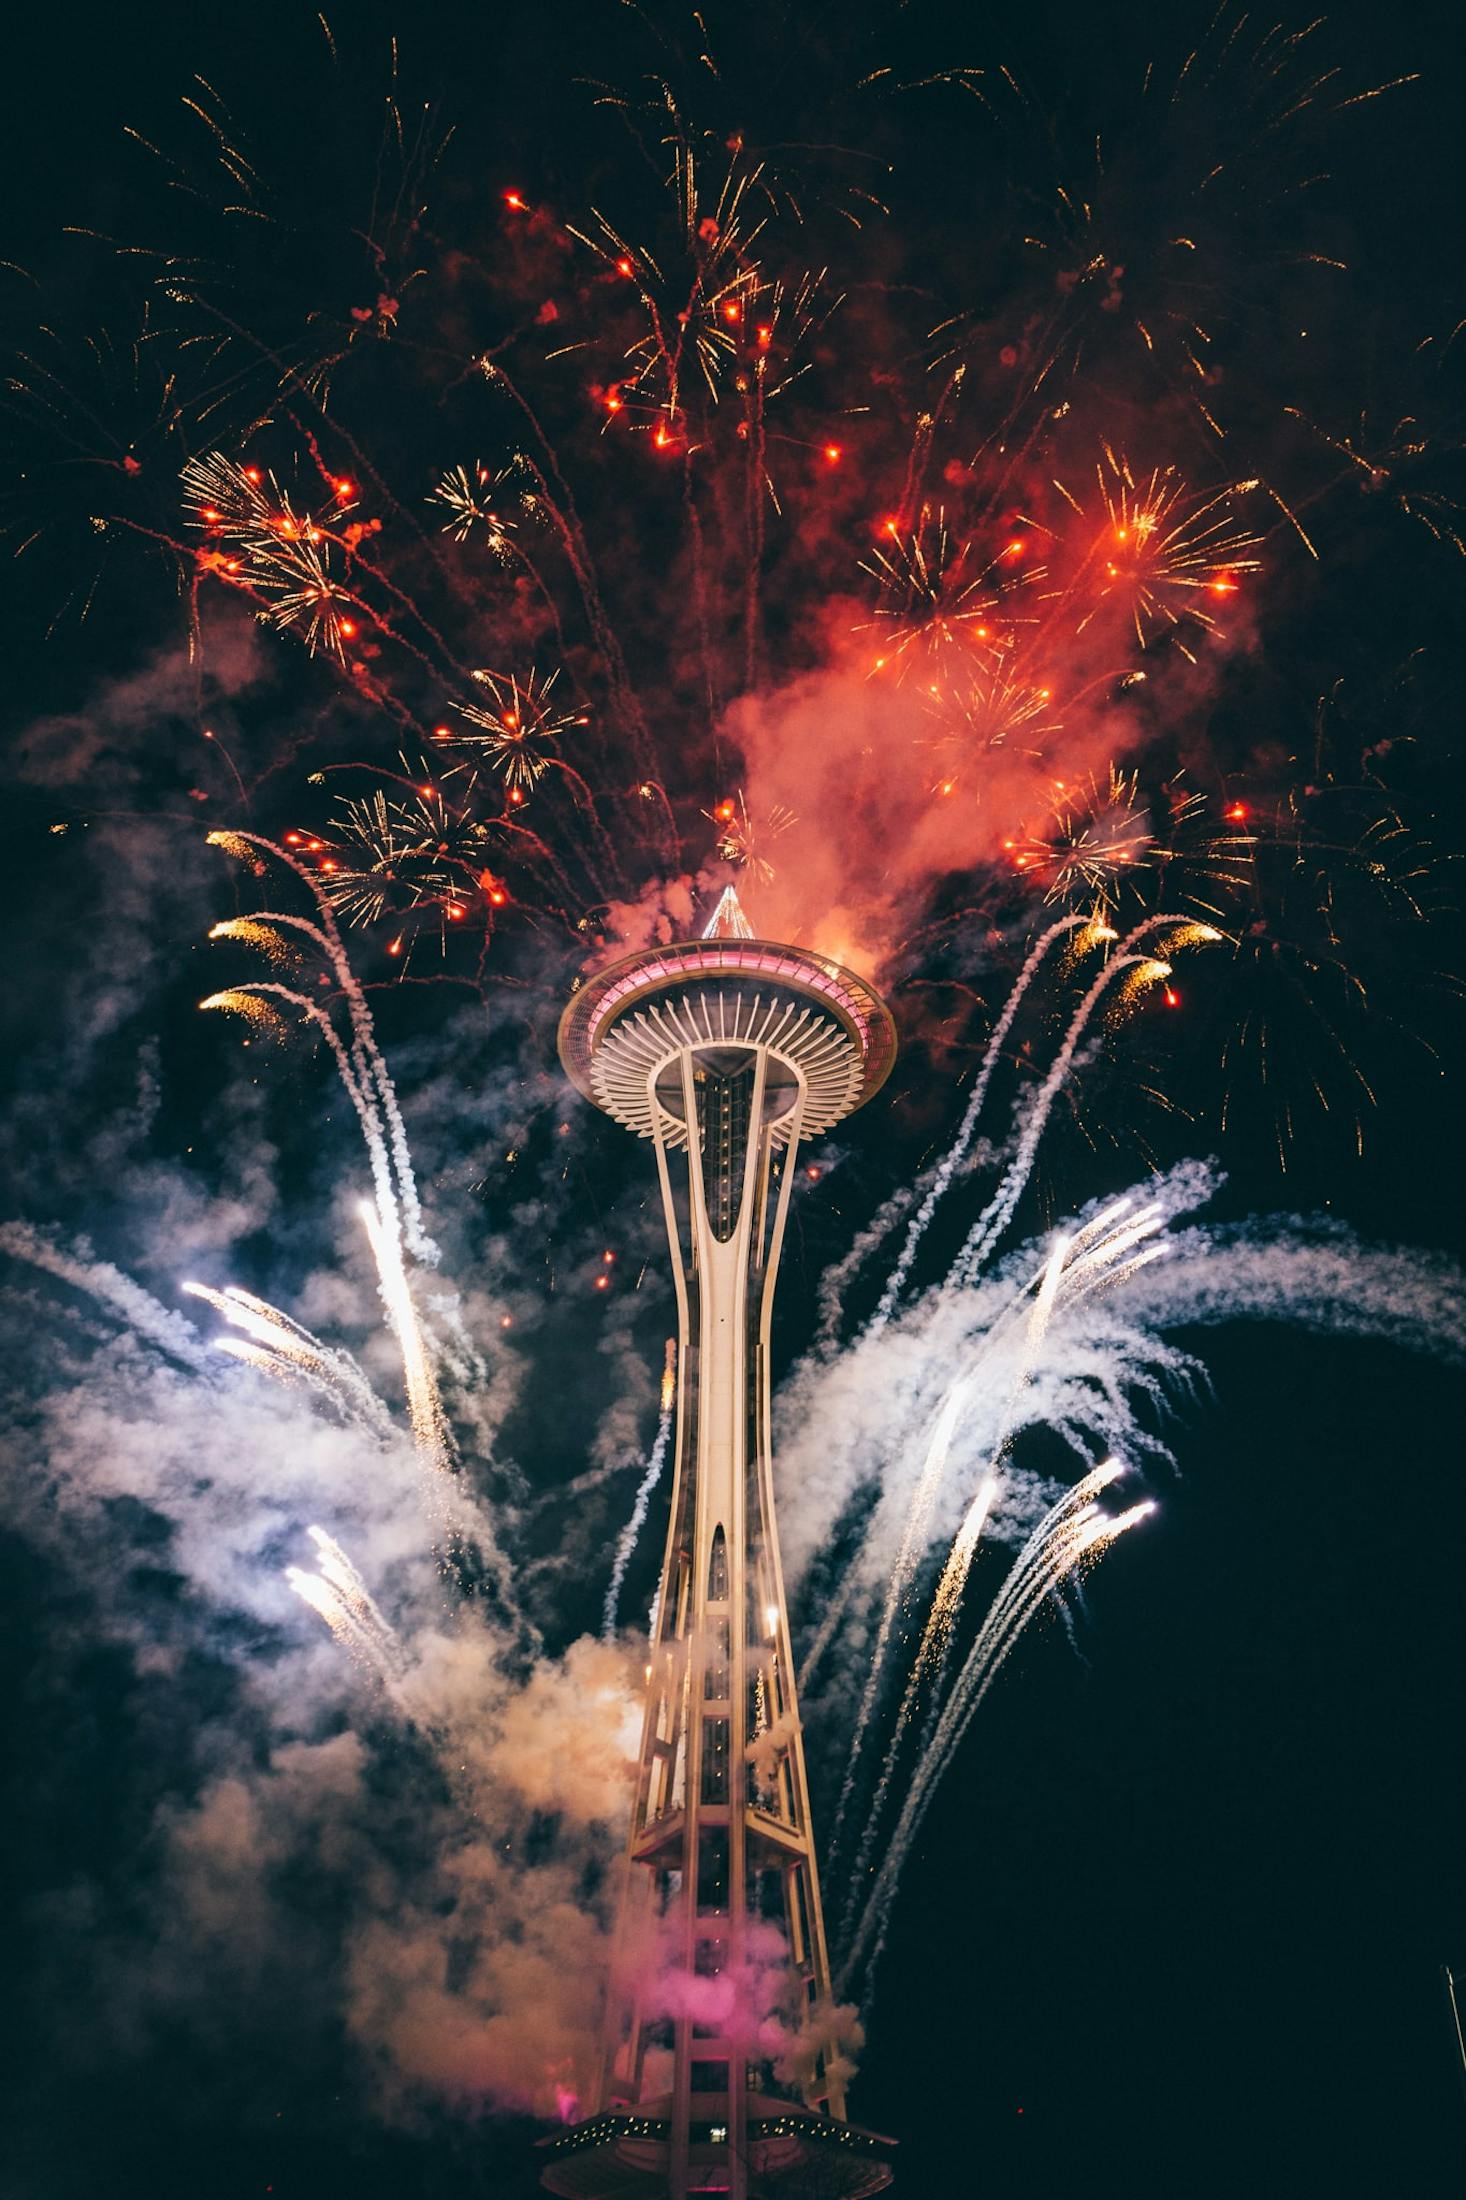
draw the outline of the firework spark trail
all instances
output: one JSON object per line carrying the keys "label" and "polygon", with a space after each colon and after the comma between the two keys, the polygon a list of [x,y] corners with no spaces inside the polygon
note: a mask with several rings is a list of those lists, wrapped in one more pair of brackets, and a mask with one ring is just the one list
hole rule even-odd
{"label": "firework spark trail", "polygon": [[[273,981],[255,981],[201,1004],[227,1007],[261,995],[287,1000],[317,1024],[328,1040],[366,1142],[376,1189],[376,1202],[362,1202],[359,1209],[376,1263],[379,1292],[401,1356],[409,1419],[429,1510],[449,1545],[458,1534],[458,1508],[452,1496],[456,1451],[439,1381],[438,1362],[446,1344],[448,1370],[470,1385],[485,1371],[450,1299],[435,1304],[444,1339],[428,1338],[404,1262],[404,1241],[422,1257],[436,1263],[439,1252],[422,1229],[411,1156],[392,1081],[378,1047],[368,1007],[348,964],[333,915],[310,875],[292,856],[259,836],[234,832],[210,835],[212,841],[278,856],[311,888],[323,925],[282,912],[250,920],[300,931],[323,949],[337,972],[350,1007],[354,1041],[349,1051],[317,1003]],[[314,1339],[261,1302],[255,1302],[254,1320],[264,1328],[263,1344],[311,1374],[316,1370],[301,1354],[320,1350]],[[508,1611],[515,1611],[512,1577],[496,1540],[481,1530],[476,1546]],[[365,1382],[349,1357],[343,1355],[342,1380]],[[235,1303],[245,1311],[250,1295],[239,1293]]]}
{"label": "firework spark trail", "polygon": [[1192,919],[1172,913],[1161,913],[1146,919],[1119,942],[1116,951],[1085,993],[1073,1015],[1057,1055],[1028,1112],[1014,1157],[991,1200],[971,1229],[954,1265],[953,1276],[957,1281],[970,1281],[1008,1224],[1025,1187],[1051,1110],[1064,1084],[1095,1008],[1116,978],[1127,969],[1137,976],[1146,967],[1159,977],[1167,973],[1168,965],[1130,951],[1146,934],[1165,927],[1194,926]]}
{"label": "firework spark trail", "polygon": [[[987,1481],[980,1487],[956,1535],[937,1588],[895,1726],[863,1847],[868,1849],[895,1764],[897,1749],[925,1676],[930,1675],[930,1706],[921,1745],[923,1754],[933,1736],[942,1705],[942,1691],[958,1613],[978,1541],[996,1486],[996,1468],[1011,1438],[1020,1399],[1031,1378],[1044,1337],[1055,1311],[1065,1311],[1103,1286],[1114,1287],[1169,1250],[1165,1243],[1148,1246],[1125,1261],[1123,1256],[1165,1227],[1162,1209],[1154,1204],[1103,1236],[1109,1225],[1128,1213],[1131,1203],[1127,1198],[1106,1209],[1067,1241],[1062,1240],[1046,1269],[1025,1338],[1023,1356],[1000,1418]],[[1083,1241],[1099,1238],[1076,1254]]]}
{"label": "firework spark trail", "polygon": [[[932,1501],[944,1473],[955,1426],[974,1380],[969,1376],[951,1388],[939,1414],[907,1515],[896,1560],[890,1574],[868,1674],[853,1729],[846,1772],[839,1795],[830,1837],[832,1856],[837,1850],[845,1815],[853,1795],[865,1734],[873,1715],[897,1617],[909,1594],[925,1547]],[[824,1628],[811,1649],[800,1681],[807,1684],[830,1637]],[[832,1608],[835,1624],[842,1617],[847,1604],[843,1598]],[[853,1583],[857,1570],[853,1564],[846,1575],[846,1583]]]}
{"label": "firework spark trail", "polygon": [[183,1291],[210,1304],[253,1342],[247,1345],[239,1338],[219,1339],[218,1348],[249,1362],[288,1376],[299,1375],[315,1382],[343,1411],[377,1436],[390,1435],[391,1425],[387,1411],[356,1361],[343,1349],[327,1346],[290,1316],[240,1287],[228,1285],[222,1292],[197,1282],[184,1282]]}
{"label": "firework spark trail", "polygon": [[330,1019],[318,1005],[294,989],[276,981],[256,980],[206,996],[199,1004],[200,1009],[240,1013],[245,1003],[278,999],[289,1003],[322,1032],[333,1054],[340,1077],[355,1110],[367,1149],[379,1206],[396,1228],[397,1204],[390,1159],[378,1111],[360,1081],[355,1063]]}
{"label": "firework spark trail", "polygon": [[[843,1930],[849,1931],[858,1889],[864,1879],[903,1738],[924,1683],[930,1681],[933,1726],[937,1713],[956,1621],[981,1533],[998,1487],[997,1472],[1055,1307],[1133,1271],[1134,1261],[1118,1270],[1114,1263],[1163,1227],[1162,1209],[1155,1204],[1131,1216],[1129,1199],[1112,1204],[1071,1236],[1058,1238],[1041,1273],[1022,1343],[999,1414],[987,1464],[954,1539],[937,1586],[897,1714],[855,1862]],[[978,1379],[971,1373],[953,1386],[911,1504],[887,1596],[836,1819],[836,1835],[854,1790],[858,1754],[877,1700],[898,1603],[907,1596],[923,1550],[956,1419]]]}
{"label": "firework spark trail", "polygon": [[337,1541],[317,1525],[307,1531],[316,1548],[318,1572],[310,1572],[294,1564],[285,1568],[283,1577],[293,1592],[318,1613],[339,1643],[393,1693],[403,1671],[403,1659],[397,1636],[372,1598],[359,1573]]}
{"label": "firework spark trail", "polygon": [[[318,912],[320,924],[286,913],[267,913],[246,921],[284,926],[312,938],[326,954],[346,1002],[353,1032],[353,1050],[359,1058],[359,1084],[350,1088],[371,1147],[372,1140],[363,1108],[368,1102],[384,1116],[397,1180],[393,1208],[400,1198],[403,1231],[411,1251],[427,1265],[437,1265],[439,1250],[425,1231],[406,1131],[392,1080],[377,1043],[369,1009],[351,965],[332,909],[313,874],[285,848],[253,832],[232,829],[209,834],[208,840],[238,857],[242,849],[283,862],[306,887]],[[227,926],[217,928],[210,936],[227,936]]]}
{"label": "firework spark trail", "polygon": [[976,1636],[938,1722],[933,1738],[914,1774],[876,1882],[841,1969],[842,1988],[865,1959],[873,1971],[882,1951],[887,1921],[903,1866],[933,1792],[993,1680],[1028,1624],[1063,1578],[1086,1559],[1150,1514],[1154,1506],[1147,1500],[1112,1518],[1101,1515],[1094,1500],[1124,1469],[1120,1462],[1109,1459],[1093,1469],[1056,1504],[1034,1530]]}
{"label": "firework spark trail", "polygon": [[[834,1846],[854,1791],[862,1745],[880,1693],[888,1653],[899,1610],[909,1595],[927,1540],[933,1502],[943,1477],[956,1424],[979,1378],[974,1371],[956,1381],[945,1400],[907,1514],[897,1558],[888,1583],[877,1638],[850,1745],[849,1760],[836,1811],[832,1839]],[[1061,1238],[1041,1273],[1023,1345],[1008,1386],[993,1460],[1001,1454],[1016,1404],[1026,1381],[1058,1289],[1069,1245]],[[960,1594],[960,1581],[953,1587],[948,1578],[952,1565],[950,1557],[922,1639],[908,1691],[916,1684],[929,1662],[930,1646],[942,1632],[949,1633]],[[990,1506],[991,1462],[954,1545],[954,1553],[962,1544],[972,1517]],[[863,1858],[871,1835],[870,1825],[860,1847]],[[971,1537],[971,1550],[975,1548],[981,1518]],[[990,1358],[1000,1319],[984,1358]],[[897,1739],[905,1723],[898,1718]],[[858,1859],[854,1879],[862,1874]]]}
{"label": "firework spark trail", "polygon": [[[868,1719],[899,1603],[908,1596],[924,1551],[933,1504],[941,1486],[952,1441],[964,1407],[990,1375],[995,1383],[1002,1377],[992,1363],[1035,1282],[1039,1284],[1042,1315],[1036,1331],[1030,1318],[1028,1348],[1018,1362],[1019,1372],[1006,1388],[1010,1408],[1020,1392],[1049,1308],[1042,1291],[1052,1263],[1022,1284],[999,1310],[977,1347],[978,1364],[953,1384],[942,1402],[903,1528],[898,1554],[888,1586],[883,1614],[848,1771],[836,1815],[836,1833],[854,1781],[854,1760]],[[822,1621],[812,1640],[798,1678],[802,1689],[809,1685],[860,1587],[863,1559],[873,1549],[878,1532],[878,1511],[867,1523],[861,1541],[827,1603]],[[1069,1242],[1075,1246],[1084,1231]]]}
{"label": "firework spark trail", "polygon": [[[986,1617],[953,1695],[954,1700],[976,1658],[980,1670],[1010,1638],[1014,1639],[1066,1569],[1073,1536],[1065,1527],[1076,1504],[1079,1485],[1043,1520],[1021,1552]],[[872,1934],[880,1935],[871,1959],[872,1968],[879,1956],[886,1921],[899,1873],[919,1821],[918,1799],[923,1809],[931,1788],[925,1777],[939,1742],[946,1736],[948,1704],[925,1756],[908,1786],[905,1802],[842,1969],[841,1984],[853,1973]]]}
{"label": "firework spark trail", "polygon": [[920,1694],[921,1683],[936,1651],[932,1701],[938,1701],[950,1647],[958,1597],[999,1488],[998,1476],[990,1469],[979,1484],[948,1557],[919,1649],[906,1683],[849,1878],[847,1897],[841,1921],[841,1932],[847,1939],[853,1927],[860,1886],[866,1877],[902,1741]]}
{"label": "firework spark trail", "polygon": [[430,1346],[420,1322],[393,1221],[370,1202],[362,1201],[358,1209],[377,1265],[380,1292],[401,1353],[409,1415],[419,1459],[427,1475],[433,1508],[441,1515],[447,1515],[447,1484],[454,1466],[453,1446],[437,1383]]}
{"label": "firework spark trail", "polygon": [[212,1339],[213,1349],[285,1385],[302,1384],[318,1393],[365,1432],[379,1439],[391,1435],[391,1423],[379,1400],[376,1412],[369,1416],[356,1414],[341,1385],[317,1364],[296,1362],[269,1347],[242,1337],[226,1336]]}
{"label": "firework spark trail", "polygon": [[316,1547],[318,1572],[335,1590],[362,1627],[371,1631],[394,1659],[399,1658],[396,1633],[377,1605],[360,1573],[339,1543],[318,1525],[311,1525],[307,1532]]}
{"label": "firework spark trail", "polygon": [[652,1496],[663,1471],[671,1432],[675,1395],[675,1341],[668,1339],[657,1430],[642,1479],[638,1486],[631,1515],[619,1538],[603,1610],[603,1636],[608,1641],[614,1638],[620,1596],[630,1559],[647,1514]]}
{"label": "firework spark trail", "polygon": [[956,1140],[939,1166],[930,1187],[909,1226],[906,1239],[866,1333],[876,1335],[886,1326],[915,1258],[919,1243],[940,1201],[969,1150],[999,1055],[1025,996],[1050,946],[1063,935],[1093,920],[1070,915],[1045,930],[1030,950],[990,1037]]}

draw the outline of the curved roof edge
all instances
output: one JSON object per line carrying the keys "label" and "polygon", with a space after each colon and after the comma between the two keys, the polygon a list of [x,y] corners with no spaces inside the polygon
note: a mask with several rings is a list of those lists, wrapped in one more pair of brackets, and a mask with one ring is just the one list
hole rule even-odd
{"label": "curved roof edge", "polygon": [[690,940],[638,951],[588,977],[575,991],[560,1018],[557,1039],[560,1060],[572,1082],[594,1105],[603,1105],[592,1086],[591,1064],[601,1042],[626,1012],[659,994],[726,978],[788,991],[826,1010],[848,1033],[860,1054],[861,1086],[853,1106],[863,1105],[887,1079],[896,1056],[895,1026],[884,1000],[866,980],[817,951],[750,937],[721,936]]}

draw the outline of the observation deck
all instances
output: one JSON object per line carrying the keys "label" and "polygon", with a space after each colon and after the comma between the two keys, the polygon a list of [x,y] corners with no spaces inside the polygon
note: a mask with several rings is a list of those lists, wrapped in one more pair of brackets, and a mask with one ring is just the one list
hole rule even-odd
{"label": "observation deck", "polygon": [[[805,1077],[807,1088],[800,1135],[818,1135],[862,1105],[886,1082],[896,1055],[896,1035],[890,1013],[874,988],[852,971],[814,951],[752,937],[730,888],[714,917],[726,927],[702,938],[641,951],[607,967],[580,985],[561,1018],[558,1043],[561,1061],[572,1082],[594,1104],[645,1139],[661,1130],[671,1146],[687,1140],[675,1096],[659,1079],[660,1070],[682,1050],[760,1049]],[[789,1133],[774,1120],[773,1144],[784,1144]]]}

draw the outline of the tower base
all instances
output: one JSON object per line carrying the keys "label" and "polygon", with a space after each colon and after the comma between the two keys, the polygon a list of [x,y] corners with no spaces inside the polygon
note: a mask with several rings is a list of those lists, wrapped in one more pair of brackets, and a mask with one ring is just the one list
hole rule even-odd
{"label": "tower base", "polygon": [[[863,2200],[891,2184],[891,2142],[851,2125],[825,2118],[799,2105],[757,2093],[746,2096],[745,2191],[749,2200]],[[552,2155],[541,2176],[541,2185],[564,2200],[666,2200],[671,2191],[671,2098],[607,2112],[538,2143]],[[733,2189],[725,2096],[692,2096],[686,2194],[725,2194]]]}

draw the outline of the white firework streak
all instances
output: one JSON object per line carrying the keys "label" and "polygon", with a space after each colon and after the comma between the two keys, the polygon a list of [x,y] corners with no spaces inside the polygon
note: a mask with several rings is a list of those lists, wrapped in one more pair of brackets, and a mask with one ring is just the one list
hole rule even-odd
{"label": "white firework streak", "polygon": [[392,1432],[388,1411],[349,1352],[328,1346],[285,1313],[235,1285],[221,1290],[187,1280],[181,1287],[187,1294],[204,1300],[243,1334],[243,1338],[218,1339],[216,1349],[288,1380],[304,1379],[325,1393],[342,1411],[381,1438]]}
{"label": "white firework streak", "polygon": [[[348,1008],[359,1072],[361,1102],[380,1112],[391,1149],[402,1210],[403,1228],[410,1250],[427,1265],[436,1265],[441,1255],[425,1229],[407,1135],[391,1075],[377,1043],[369,1009],[353,970],[333,912],[310,871],[286,850],[261,835],[234,829],[208,836],[226,849],[232,841],[284,863],[305,885],[318,912],[319,923],[288,913],[268,912],[234,923],[282,926],[314,940],[330,962]],[[229,936],[230,922],[214,928],[211,937]]]}
{"label": "white firework streak", "polygon": [[[1055,1244],[1040,1274],[1021,1349],[999,1415],[996,1439],[948,1554],[900,1704],[857,1853],[843,1927],[849,1930],[906,1732],[924,1683],[930,1683],[934,1723],[956,1622],[979,1540],[999,1487],[998,1470],[1055,1306],[1071,1304],[1108,1281],[1115,1281],[1165,1249],[1153,1246],[1121,1266],[1123,1257],[1163,1228],[1163,1210],[1154,1204],[1132,1216],[1130,1200],[1120,1200]],[[945,1466],[957,1417],[976,1384],[971,1373],[954,1384],[939,1418],[938,1431],[912,1500],[877,1639],[836,1820],[836,1832],[854,1793],[858,1754],[879,1697],[898,1601],[908,1595],[926,1543],[932,1508]]]}
{"label": "white firework streak", "polygon": [[[908,1228],[906,1239],[868,1327],[871,1334],[878,1333],[889,1321],[928,1224],[969,1150],[999,1056],[1019,1009],[1052,943],[1081,926],[1093,925],[1095,920],[1074,914],[1048,927],[1031,948],[987,1043],[957,1136],[937,1169],[930,1186]],[[1105,927],[1094,925],[1096,939],[1115,936]]]}
{"label": "white firework streak", "polygon": [[1158,976],[1166,974],[1166,965],[1132,950],[1145,935],[1156,930],[1183,927],[1206,932],[1183,915],[1163,913],[1146,919],[1119,942],[1115,953],[1089,987],[1075,1011],[1055,1059],[1027,1113],[1015,1156],[988,1205],[971,1229],[954,1265],[953,1276],[958,1281],[970,1281],[1010,1220],[1030,1175],[1041,1137],[1096,1007],[1120,972],[1150,964]]}
{"label": "white firework streak", "polygon": [[1147,1500],[1114,1517],[1103,1516],[1094,1500],[1125,1468],[1112,1459],[1093,1468],[1045,1516],[1026,1543],[977,1634],[950,1693],[930,1743],[911,1780],[893,1836],[841,1969],[841,1990],[864,1962],[873,1970],[882,1951],[889,1914],[904,1863],[939,1780],[986,1693],[1028,1623],[1067,1574],[1154,1510]]}

